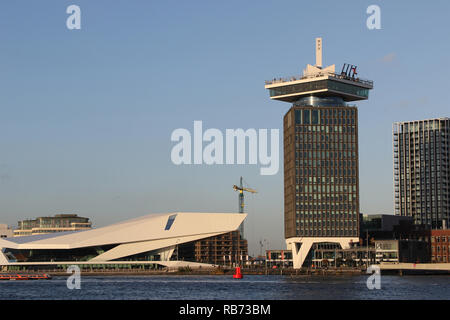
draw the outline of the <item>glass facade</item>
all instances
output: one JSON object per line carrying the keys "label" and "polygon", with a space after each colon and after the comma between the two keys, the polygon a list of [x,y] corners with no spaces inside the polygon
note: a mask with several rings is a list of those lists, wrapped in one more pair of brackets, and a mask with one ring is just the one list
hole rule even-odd
{"label": "glass facade", "polygon": [[320,107],[293,106],[285,116],[284,127],[285,185],[285,237],[359,237],[359,196],[358,173],[358,143],[357,108],[348,106]]}
{"label": "glass facade", "polygon": [[118,245],[106,245],[102,246],[98,246],[70,249],[16,249],[4,248],[4,252],[9,262],[48,262],[71,261],[87,261],[113,248]]}
{"label": "glass facade", "polygon": [[395,211],[396,215],[413,217],[415,224],[426,225],[434,229],[441,228],[444,220],[449,224],[450,201],[449,182],[450,178],[449,161],[449,138],[450,118],[395,123],[393,133],[394,161],[394,183]]}
{"label": "glass facade", "polygon": [[39,217],[35,219],[18,221],[18,228],[14,232],[14,236],[22,236],[43,234],[66,231],[72,231],[90,229],[91,227],[91,223],[88,218],[84,217],[80,217],[75,214],[59,214],[52,217]]}
{"label": "glass facade", "polygon": [[327,89],[327,80],[322,80],[318,81],[314,81],[296,84],[288,85],[283,86],[269,89],[270,97],[290,94],[305,92],[318,90]]}
{"label": "glass facade", "polygon": [[331,90],[346,93],[363,97],[367,99],[369,93],[369,89],[360,87],[353,85],[335,81],[329,81],[328,84],[328,89]]}
{"label": "glass facade", "polygon": [[325,80],[311,81],[307,82],[288,85],[272,88],[269,89],[270,95],[272,97],[293,94],[300,94],[306,92],[326,89],[340,93],[349,94],[361,97],[362,98],[367,99],[369,94],[369,89],[352,84],[327,79]]}

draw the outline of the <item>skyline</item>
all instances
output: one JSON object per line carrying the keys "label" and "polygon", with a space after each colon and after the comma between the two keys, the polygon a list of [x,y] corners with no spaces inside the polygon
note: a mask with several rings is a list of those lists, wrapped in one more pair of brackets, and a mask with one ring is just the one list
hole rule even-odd
{"label": "skyline", "polygon": [[[269,100],[263,81],[273,78],[300,74],[306,63],[314,64],[314,39],[320,35],[324,40],[324,65],[336,64],[337,71],[345,63],[357,64],[360,77],[374,80],[375,86],[368,101],[356,103],[359,110],[360,204],[362,213],[393,213],[392,126],[394,122],[448,117],[449,97],[438,93],[445,92],[450,44],[445,41],[446,17],[450,4],[441,2],[429,7],[416,4],[380,3],[382,30],[367,30],[366,25],[368,1],[339,4],[327,0],[317,4],[303,4],[293,1],[244,4],[234,1],[219,4],[200,1],[188,4],[134,2],[120,3],[76,1],[82,11],[82,30],[67,30],[65,9],[74,1],[46,1],[23,6],[13,3],[0,5],[1,36],[3,45],[0,82],[4,91],[0,99],[0,223],[15,225],[18,220],[62,213],[73,213],[88,217],[98,227],[151,213],[178,211],[238,212],[238,198],[232,188],[241,175],[258,194],[245,196],[247,218],[245,223],[250,254],[259,253],[259,239],[267,239],[271,248],[284,248],[283,215],[283,175],[282,146],[280,142],[280,169],[275,176],[260,176],[258,165],[176,166],[170,160],[170,133],[177,128],[192,128],[194,120],[201,120],[206,128],[244,128],[282,129],[282,117],[290,106]],[[303,12],[319,12],[325,8],[331,13],[321,15],[321,19]],[[423,15],[434,16],[433,20],[422,19]]]}

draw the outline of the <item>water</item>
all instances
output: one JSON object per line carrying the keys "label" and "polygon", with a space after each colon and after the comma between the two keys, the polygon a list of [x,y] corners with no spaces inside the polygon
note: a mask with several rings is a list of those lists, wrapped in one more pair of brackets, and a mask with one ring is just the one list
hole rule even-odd
{"label": "water", "polygon": [[69,290],[66,285],[66,277],[56,277],[51,280],[31,281],[0,281],[0,300],[7,299],[61,299],[65,300],[76,299],[157,299],[226,300],[267,300],[344,299],[411,299],[418,300],[429,299],[450,300],[450,276],[381,276],[381,290],[369,290],[366,285],[367,276],[305,276],[293,278],[286,276],[279,276],[247,275],[241,280],[234,280],[230,275],[220,276],[174,276],[149,276],[81,277],[81,290]]}

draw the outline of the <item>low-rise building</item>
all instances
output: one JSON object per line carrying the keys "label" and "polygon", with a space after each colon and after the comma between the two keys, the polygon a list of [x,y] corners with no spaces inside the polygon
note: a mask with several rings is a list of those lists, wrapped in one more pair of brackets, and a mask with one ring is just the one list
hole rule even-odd
{"label": "low-rise building", "polygon": [[29,219],[23,220],[18,222],[18,228],[14,232],[14,237],[21,236],[26,236],[44,234],[57,232],[72,231],[86,230],[91,229],[92,225],[88,218],[84,217],[80,217],[75,214],[58,214],[53,217],[39,217],[35,219]]}
{"label": "low-rise building", "polygon": [[375,249],[376,259],[377,263],[384,263],[388,262],[393,263],[425,263],[430,262],[430,252],[429,245],[426,241],[416,240],[375,240]]}
{"label": "low-rise building", "polygon": [[293,267],[292,251],[290,250],[266,250],[266,259],[267,267],[271,268],[276,267]]}
{"label": "low-rise building", "polygon": [[398,216],[390,214],[361,214],[361,220],[360,218],[361,225],[360,229],[361,233],[377,231],[380,232],[392,232],[395,226],[399,225],[403,221],[413,221],[412,217],[404,216]]}
{"label": "low-rise building", "polygon": [[6,224],[0,224],[0,238],[5,238],[14,236],[13,235],[13,230]]}
{"label": "low-rise building", "polygon": [[442,229],[438,230],[431,230],[431,262],[440,263],[450,263],[450,229]]}

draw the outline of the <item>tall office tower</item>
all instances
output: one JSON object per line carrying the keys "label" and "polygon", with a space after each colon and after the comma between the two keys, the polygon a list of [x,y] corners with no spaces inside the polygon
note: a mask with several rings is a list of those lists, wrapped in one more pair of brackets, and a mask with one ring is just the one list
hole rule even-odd
{"label": "tall office tower", "polygon": [[396,215],[413,217],[415,224],[425,225],[434,229],[440,229],[444,225],[449,226],[450,218],[450,176],[449,161],[450,137],[449,133],[450,123],[450,118],[435,119],[394,123],[393,128],[394,164],[394,198]]}
{"label": "tall office tower", "polygon": [[369,90],[373,88],[373,82],[359,78],[356,72],[356,66],[345,64],[340,74],[336,74],[334,65],[322,69],[322,38],[316,38],[316,66],[308,65],[301,76],[266,81],[265,88],[270,90],[270,99],[293,103],[291,108],[284,117],[284,204],[285,236],[288,249],[292,250],[294,268],[301,268],[313,245],[336,243],[343,248],[348,248],[351,242],[359,242],[358,118],[357,106],[348,105],[347,102],[368,99]]}

